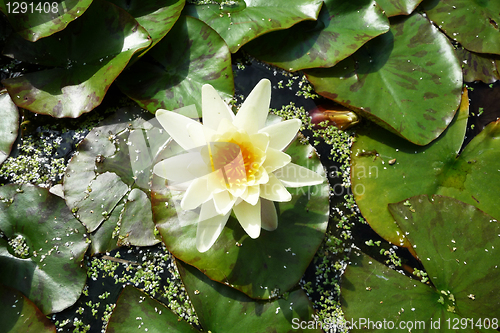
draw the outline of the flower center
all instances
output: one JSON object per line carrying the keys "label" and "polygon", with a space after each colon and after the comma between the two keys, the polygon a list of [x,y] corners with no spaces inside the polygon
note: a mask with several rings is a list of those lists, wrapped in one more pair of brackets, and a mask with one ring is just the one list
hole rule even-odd
{"label": "flower center", "polygon": [[254,182],[259,173],[259,169],[265,158],[265,153],[250,142],[248,136],[242,133],[232,133],[231,138],[224,135],[219,138],[210,144],[209,151],[212,171],[221,170],[226,187],[230,188],[234,186],[248,185],[249,182]]}

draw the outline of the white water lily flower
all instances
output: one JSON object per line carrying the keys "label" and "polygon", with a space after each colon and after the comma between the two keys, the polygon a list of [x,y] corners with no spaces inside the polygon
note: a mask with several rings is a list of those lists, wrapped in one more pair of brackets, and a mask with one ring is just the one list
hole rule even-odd
{"label": "white water lily flower", "polygon": [[156,175],[169,180],[183,183],[187,188],[181,201],[181,209],[191,210],[201,206],[197,230],[196,247],[201,252],[205,252],[215,243],[226,223],[232,210],[243,228],[250,237],[258,238],[261,228],[270,231],[277,228],[277,215],[273,201],[284,202],[291,200],[291,195],[284,186],[297,187],[320,184],[325,180],[322,176],[308,169],[292,163],[290,156],[282,152],[296,136],[301,124],[300,120],[294,119],[264,127],[269,109],[271,93],[270,80],[264,79],[259,82],[242,105],[238,113],[234,115],[212,86],[207,84],[202,87],[202,114],[203,124],[180,114],[159,109],[155,117],[170,135],[187,153],[172,157],[155,164],[153,171]]}

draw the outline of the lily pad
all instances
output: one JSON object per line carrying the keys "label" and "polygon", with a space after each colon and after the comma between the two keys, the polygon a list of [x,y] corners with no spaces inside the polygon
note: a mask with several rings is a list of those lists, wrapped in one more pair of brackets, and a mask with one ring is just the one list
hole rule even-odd
{"label": "lily pad", "polygon": [[159,242],[159,238],[155,235],[149,196],[149,178],[151,174],[152,161],[161,146],[169,137],[149,112],[131,107],[122,109],[93,129],[79,145],[77,153],[68,164],[64,180],[64,193],[67,204],[92,234],[92,252],[105,252],[122,245],[150,246]]}
{"label": "lily pad", "polygon": [[15,333],[19,332],[34,333],[55,333],[56,329],[54,324],[28,299],[20,292],[16,290],[0,284],[0,319],[2,323],[2,331],[6,333]]}
{"label": "lily pad", "polygon": [[0,164],[4,162],[10,154],[12,147],[16,139],[18,134],[19,122],[19,113],[17,108],[5,90],[0,93],[0,113],[2,121],[0,123]]}
{"label": "lily pad", "polygon": [[304,291],[300,288],[289,293],[285,297],[270,301],[259,301],[253,300],[246,295],[228,286],[211,280],[197,269],[178,260],[177,266],[193,306],[204,329],[213,332],[241,332],[243,327],[245,331],[258,333],[263,332],[276,332],[321,332],[320,328],[304,330],[300,328],[299,324],[313,321],[312,316],[314,312],[312,305]]}
{"label": "lily pad", "polygon": [[129,285],[124,288],[119,297],[114,310],[110,318],[106,329],[106,333],[122,333],[145,332],[158,332],[190,333],[200,332],[189,324],[182,320],[163,304],[153,299],[139,290]]}
{"label": "lily pad", "polygon": [[29,185],[11,185],[0,186],[0,228],[7,238],[0,239],[0,266],[2,270],[0,277],[0,283],[19,290],[38,306],[44,315],[61,311],[75,303],[82,292],[86,279],[86,271],[82,264],[83,257],[87,249],[88,245],[84,227],[73,216],[65,204],[64,200],[45,189]]}
{"label": "lily pad", "polygon": [[80,17],[85,12],[92,2],[92,0],[84,0],[80,1],[76,0],[60,0],[58,1],[28,1],[18,2],[4,1],[0,2],[0,11],[5,14],[18,34],[27,40],[33,42],[41,38],[49,36],[66,28],[68,24]]}
{"label": "lily pad", "polygon": [[[67,28],[56,35],[44,38],[34,43],[27,41],[15,34],[6,42],[4,54],[18,60],[55,68],[32,73],[2,81],[16,105],[37,113],[47,114],[56,117],[77,117],[83,113],[88,112],[100,104],[110,85],[126,66],[134,53],[147,47],[151,42],[146,31],[125,11],[105,1],[95,1],[82,16]],[[95,38],[98,31],[100,38]]]}
{"label": "lily pad", "polygon": [[[168,33],[180,15],[185,4],[185,0],[171,0],[165,1],[161,0],[147,1],[142,1],[110,0],[110,2],[122,8],[135,18],[140,25],[145,28],[152,40],[151,46],[147,49],[151,48],[155,45]],[[144,50],[140,53],[144,54],[148,50]]]}
{"label": "lily pad", "polygon": [[191,17],[181,16],[177,21],[169,34],[150,51],[147,55],[137,62],[119,78],[118,83],[121,90],[145,109],[153,113],[159,108],[171,110],[194,104],[201,110],[201,87],[209,82],[222,95],[226,98],[231,98],[234,92],[234,86],[230,52],[227,46],[217,33],[204,23]]}
{"label": "lily pad", "polygon": [[425,147],[419,147],[401,140],[392,134],[382,129],[374,127],[360,129],[357,133],[357,138],[353,146],[351,177],[354,195],[361,212],[373,229],[383,237],[393,243],[407,246],[402,233],[387,210],[387,205],[418,194],[439,194],[449,196],[475,206],[496,218],[500,219],[500,208],[497,204],[496,197],[500,190],[499,172],[496,162],[500,156],[500,147],[498,141],[500,122],[491,123],[465,147],[462,153],[458,155],[464,139],[468,113],[468,95],[464,94],[462,107],[453,123],[439,139]]}
{"label": "lily pad", "polygon": [[375,1],[369,0],[357,0],[348,2],[341,0],[327,0],[322,7],[316,22],[306,21],[297,24],[289,29],[269,33],[252,41],[245,46],[245,50],[259,59],[290,71],[294,71],[306,68],[321,67],[329,67],[333,66],[353,53],[370,39],[389,31],[389,21]]}
{"label": "lily pad", "polygon": [[196,5],[188,5],[185,7],[184,14],[197,18],[203,21],[216,31],[224,39],[232,53],[235,53],[238,49],[251,40],[259,36],[272,31],[286,29],[301,21],[308,20],[316,20],[323,1],[311,0],[276,0],[272,1],[260,0],[237,0],[218,4]]}
{"label": "lily pad", "polygon": [[500,58],[498,56],[474,53],[462,48],[457,48],[456,52],[460,59],[462,59],[463,64],[464,81],[467,82],[481,81],[485,83],[493,83],[500,79],[500,75],[498,71],[497,62]]}
{"label": "lily pad", "polygon": [[[346,270],[342,283],[341,300],[344,312],[349,321],[359,323],[360,318],[369,319],[373,322],[384,322],[385,328],[390,328],[391,323],[397,328],[405,328],[398,325],[412,324],[414,329],[427,332],[464,330],[468,332],[487,331],[498,328],[499,307],[500,301],[497,296],[500,290],[497,280],[499,267],[497,258],[500,245],[500,226],[496,220],[474,207],[454,199],[437,195],[433,196],[420,195],[389,206],[391,212],[413,246],[424,266],[431,284],[425,284],[405,276],[360,253],[351,256],[352,261]],[[367,302],[367,298],[374,301]]]}
{"label": "lily pad", "polygon": [[422,1],[423,0],[377,0],[377,3],[381,6],[384,11],[386,16],[390,17],[398,15],[407,15],[411,14]]}
{"label": "lily pad", "polygon": [[475,1],[471,2],[467,0],[433,0],[425,3],[424,9],[428,17],[443,31],[452,39],[459,42],[463,47],[473,52],[484,53],[500,54],[500,2],[496,1]]}
{"label": "lily pad", "polygon": [[[278,228],[273,231],[262,230],[258,238],[253,239],[248,236],[234,216],[231,216],[217,241],[207,252],[201,253],[196,249],[196,239],[198,211],[182,211],[179,204],[183,193],[167,187],[163,178],[153,175],[152,203],[154,220],[169,251],[178,258],[198,268],[211,279],[226,283],[252,297],[262,299],[276,296],[295,286],[303,275],[319,246],[324,236],[328,222],[329,208],[329,188],[327,184],[298,188],[287,189],[292,195],[291,201],[276,204],[278,215]],[[292,158],[292,163],[298,164],[324,175],[324,170],[312,147],[295,141],[286,151]],[[171,142],[158,156],[158,161],[178,154],[183,149]]]}
{"label": "lily pad", "polygon": [[354,110],[368,119],[418,145],[425,145],[438,137],[450,123],[459,105],[462,85],[462,70],[449,40],[421,15],[415,13],[410,16],[393,20],[389,32],[368,42],[350,57],[329,69],[307,69],[306,74],[318,93]]}

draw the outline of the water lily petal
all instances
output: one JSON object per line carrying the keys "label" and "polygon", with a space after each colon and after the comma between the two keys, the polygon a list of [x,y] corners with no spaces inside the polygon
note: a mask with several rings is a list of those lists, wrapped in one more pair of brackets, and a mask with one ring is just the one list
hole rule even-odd
{"label": "water lily petal", "polygon": [[261,226],[264,230],[271,231],[277,229],[278,225],[278,218],[276,208],[274,204],[274,202],[262,198],[261,201]]}
{"label": "water lily petal", "polygon": [[270,100],[271,96],[271,82],[267,79],[263,79],[257,84],[242,105],[235,118],[233,124],[240,129],[246,130],[250,134],[257,133],[259,129],[263,127],[269,111]]}
{"label": "water lily petal", "polygon": [[210,249],[215,242],[219,236],[227,221],[230,215],[229,211],[226,215],[217,215],[212,217],[212,218],[201,221],[198,223],[196,237],[196,246],[199,252],[205,252]]}
{"label": "water lily petal", "polygon": [[250,237],[255,239],[260,235],[261,225],[261,204],[259,199],[255,205],[251,205],[247,202],[243,201],[239,204],[233,207],[233,210],[238,220],[245,231]]}
{"label": "water lily petal", "polygon": [[181,208],[184,210],[191,210],[196,208],[207,201],[207,200],[211,199],[212,193],[208,188],[207,184],[207,180],[204,176],[193,180],[184,195],[181,201]]}
{"label": "water lily petal", "polygon": [[211,170],[204,162],[199,152],[188,152],[188,153],[177,155],[161,161],[154,165],[153,169],[153,173],[163,178],[177,182],[185,182],[205,175],[211,172]]}
{"label": "water lily petal", "polygon": [[259,130],[259,133],[268,133],[270,137],[269,147],[279,150],[282,150],[290,144],[296,136],[299,129],[301,125],[301,121],[298,119],[291,119],[275,124],[271,125]]}
{"label": "water lily petal", "polygon": [[226,214],[231,211],[236,200],[236,198],[231,195],[228,191],[221,191],[223,192],[214,193],[213,195],[213,199],[216,210],[221,214]]}
{"label": "water lily petal", "polygon": [[202,103],[203,125],[213,130],[217,130],[219,124],[222,119],[227,119],[232,122],[235,116],[226,103],[224,103],[220,96],[213,86],[206,84],[202,86]]}
{"label": "water lily petal", "polygon": [[260,187],[258,186],[248,186],[246,189],[245,193],[242,195],[241,194],[241,198],[251,205],[255,205],[259,199],[260,193]]}
{"label": "water lily petal", "polygon": [[216,132],[213,130],[203,125],[200,128],[199,123],[195,122],[195,123],[188,124],[186,129],[189,136],[192,140],[194,145],[197,147],[203,146],[207,145],[207,142],[210,142],[211,139]]}
{"label": "water lily petal", "polygon": [[269,146],[270,138],[269,134],[267,133],[255,133],[257,134],[250,135],[249,138],[253,145],[264,152],[266,152]]}
{"label": "water lily petal", "polygon": [[280,168],[291,162],[291,157],[287,154],[275,149],[271,148],[269,148],[266,154],[266,159],[263,164],[263,166],[268,173],[271,173]]}
{"label": "water lily petal", "polygon": [[290,187],[296,187],[316,185],[320,184],[324,182],[324,177],[315,172],[308,169],[304,167],[297,165],[293,163],[290,163],[274,172],[274,174],[285,186]]}
{"label": "water lily petal", "polygon": [[195,126],[193,127],[198,128],[198,132],[203,133],[203,125],[197,121],[174,112],[159,109],[156,113],[156,117],[162,126],[168,133],[183,149],[187,150],[200,146],[197,143],[198,137],[194,138],[191,137],[187,130],[188,125]]}
{"label": "water lily petal", "polygon": [[279,179],[275,175],[271,173],[269,176],[269,181],[265,184],[260,184],[260,197],[273,201],[282,202],[286,202],[291,200],[291,195],[286,189]]}

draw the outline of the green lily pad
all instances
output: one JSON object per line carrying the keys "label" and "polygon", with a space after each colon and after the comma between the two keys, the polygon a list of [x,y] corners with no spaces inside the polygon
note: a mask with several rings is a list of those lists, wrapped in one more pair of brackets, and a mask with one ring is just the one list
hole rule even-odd
{"label": "green lily pad", "polygon": [[135,108],[122,108],[91,131],[79,145],[77,152],[68,165],[64,179],[64,188],[65,200],[77,217],[91,233],[92,245],[92,253],[109,251],[121,245],[149,246],[158,243],[159,239],[155,234],[155,228],[152,218],[149,184],[153,159],[160,147],[169,137],[149,112]]}
{"label": "green lily pad", "polygon": [[45,189],[29,185],[5,185],[0,188],[0,228],[7,238],[0,238],[0,266],[2,270],[0,277],[0,283],[19,290],[38,306],[44,315],[61,311],[75,303],[82,292],[86,279],[86,272],[83,266],[82,261],[88,245],[84,227],[73,216],[65,204],[64,200]]}
{"label": "green lily pad", "polygon": [[423,0],[377,0],[377,3],[381,6],[384,11],[386,16],[390,17],[398,15],[410,15],[415,9]]}
{"label": "green lily pad", "polygon": [[462,59],[463,67],[464,81],[467,82],[481,81],[485,83],[493,83],[500,79],[500,75],[498,71],[497,62],[500,58],[498,56],[488,55],[471,52],[463,48],[457,48],[456,51],[459,58]]}
{"label": "green lily pad", "polygon": [[[110,0],[110,2],[122,8],[135,18],[140,25],[145,28],[152,40],[151,46],[147,49],[151,48],[155,45],[168,33],[180,15],[185,4],[185,0],[166,0],[142,1]],[[140,53],[144,54],[148,50],[144,50]]]}
{"label": "green lily pad", "polygon": [[92,2],[92,0],[84,0],[80,1],[74,0],[62,0],[57,1],[22,1],[18,2],[6,1],[0,1],[0,11],[4,13],[19,35],[25,39],[32,42],[36,41],[41,38],[49,36],[66,28],[68,24],[80,17],[85,12]]}
{"label": "green lily pad", "polygon": [[147,47],[151,42],[146,31],[125,11],[104,1],[95,1],[82,16],[67,28],[56,35],[44,38],[33,44],[14,34],[6,43],[4,54],[21,61],[54,67],[54,68],[28,74],[15,78],[2,81],[16,105],[37,113],[47,114],[56,117],[77,117],[83,113],[88,112],[100,104],[110,85],[125,67],[134,53]]}
{"label": "green lily pad", "polygon": [[306,68],[321,67],[329,67],[333,66],[353,53],[370,39],[389,31],[389,21],[375,1],[369,0],[359,0],[346,2],[342,0],[327,0],[321,9],[317,22],[303,21],[288,29],[269,33],[252,41],[245,46],[245,50],[261,60],[287,70],[294,71]]}
{"label": "green lily pad", "polygon": [[449,196],[475,206],[494,217],[500,220],[500,210],[496,198],[500,190],[497,162],[500,155],[500,147],[498,142],[500,122],[492,122],[468,144],[458,157],[458,153],[463,142],[468,112],[465,106],[468,96],[464,95],[464,105],[455,121],[441,138],[425,147],[414,146],[381,129],[373,127],[360,130],[353,148],[351,179],[355,199],[362,213],[375,231],[388,240],[396,244],[404,243],[401,230],[394,223],[386,207],[388,203],[397,202],[409,197],[420,194],[437,194]]}
{"label": "green lily pad", "polygon": [[234,86],[230,52],[224,42],[216,32],[199,20],[189,17],[181,16],[167,36],[142,58],[127,70],[117,81],[121,90],[145,109],[153,113],[159,108],[171,110],[194,104],[201,110],[201,87],[209,82],[222,95],[226,98],[231,98],[234,92]]}
{"label": "green lily pad", "polygon": [[323,1],[311,0],[276,0],[272,1],[260,0],[237,0],[218,4],[196,5],[188,5],[185,7],[184,14],[197,18],[203,21],[216,31],[224,39],[232,53],[235,53],[238,49],[251,40],[259,36],[272,31],[286,29],[301,21],[308,20],[316,20]]}
{"label": "green lily pad", "polygon": [[424,194],[389,206],[391,212],[413,246],[424,266],[431,284],[425,284],[405,276],[360,253],[354,253],[343,278],[341,293],[341,302],[348,321],[359,323],[359,318],[369,319],[373,322],[392,322],[396,328],[406,324],[421,325],[416,330],[430,332],[459,330],[468,332],[489,331],[484,324],[497,330],[500,301],[497,296],[500,290],[497,280],[500,268],[497,264],[500,246],[500,226],[497,221],[473,206],[448,197],[436,195],[431,198]]}
{"label": "green lily pad", "polygon": [[[345,272],[342,280],[341,295],[341,304],[350,332],[376,332],[400,329],[407,332],[410,327],[412,331],[433,332],[449,332],[447,319],[452,326],[460,317],[453,313],[447,311],[449,295],[443,295],[434,288],[414,279],[405,276],[365,255],[355,250],[351,256],[351,261]],[[463,332],[475,332],[463,329]],[[439,303],[441,297],[444,304]]]}
{"label": "green lily pad", "polygon": [[[326,183],[316,186],[288,189],[293,196],[290,202],[275,203],[278,214],[278,228],[273,231],[262,230],[260,236],[255,239],[250,238],[235,218],[231,216],[217,241],[207,252],[201,253],[196,249],[196,238],[198,215],[195,211],[181,211],[179,202],[182,198],[182,193],[166,187],[164,179],[153,174],[152,206],[155,223],[169,251],[178,258],[198,268],[211,279],[226,283],[252,297],[263,299],[278,295],[294,287],[303,275],[319,246],[324,236],[328,222],[329,208],[329,189]],[[295,141],[286,151],[292,158],[292,163],[298,164],[324,175],[324,170],[312,147]],[[158,161],[173,156],[183,150],[176,143],[170,143],[158,156]]]}
{"label": "green lily pad", "polygon": [[4,162],[10,154],[12,147],[16,139],[18,134],[19,124],[19,114],[18,110],[16,106],[12,101],[9,95],[4,91],[0,93],[0,113],[2,121],[0,123],[0,164]]}
{"label": "green lily pad", "polygon": [[452,39],[459,42],[463,47],[471,51],[479,53],[485,53],[500,54],[500,2],[480,0],[471,2],[466,0],[433,0],[425,3],[424,9],[428,17],[443,31]]}
{"label": "green lily pad", "polygon": [[476,207],[446,196],[434,195],[430,198],[426,195],[420,195],[398,203],[389,205],[389,210],[405,233],[425,268],[431,282],[439,291],[444,290],[449,291],[455,296],[455,312],[463,317],[488,318],[500,317],[500,300],[497,296],[500,292],[500,286],[497,282],[500,270],[498,263],[498,258],[500,254],[500,223]]}
{"label": "green lily pad", "polygon": [[55,333],[56,329],[54,324],[28,299],[20,292],[16,290],[0,284],[0,320],[2,323],[2,332],[9,333],[25,332],[28,333]]}
{"label": "green lily pad", "polygon": [[438,137],[450,123],[459,105],[462,85],[462,70],[449,40],[421,15],[415,14],[392,21],[391,30],[367,43],[351,56],[330,69],[307,69],[306,74],[318,93],[358,112],[363,116],[391,131],[418,145],[425,145]]}
{"label": "green lily pad", "polygon": [[243,327],[246,332],[269,332],[271,327],[273,332],[323,332],[318,328],[305,330],[299,328],[301,323],[313,321],[312,316],[314,312],[312,305],[304,291],[300,288],[289,293],[284,297],[271,301],[257,301],[250,298],[246,295],[228,286],[211,280],[197,269],[178,260],[177,265],[186,289],[201,324],[205,330],[215,332],[241,332]]}
{"label": "green lily pad", "polygon": [[122,333],[145,332],[157,332],[192,333],[199,332],[186,322],[182,320],[163,304],[153,299],[139,290],[129,285],[124,288],[119,297],[115,308],[110,318],[106,329],[106,333]]}

